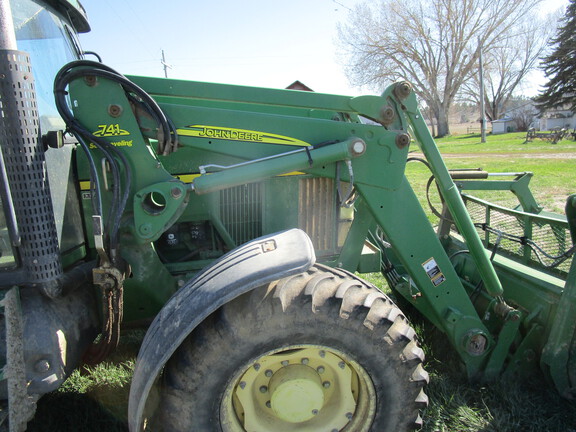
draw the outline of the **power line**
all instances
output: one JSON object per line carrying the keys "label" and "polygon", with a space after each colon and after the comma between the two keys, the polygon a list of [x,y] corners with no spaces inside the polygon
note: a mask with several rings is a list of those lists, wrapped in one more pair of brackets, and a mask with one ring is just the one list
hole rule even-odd
{"label": "power line", "polygon": [[352,9],[343,4],[336,0],[332,0],[333,2],[342,7],[346,9],[351,12],[352,12]]}

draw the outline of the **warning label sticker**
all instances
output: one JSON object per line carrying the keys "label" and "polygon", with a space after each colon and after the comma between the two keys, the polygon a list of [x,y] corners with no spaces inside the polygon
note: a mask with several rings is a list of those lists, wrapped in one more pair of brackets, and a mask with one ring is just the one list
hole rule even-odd
{"label": "warning label sticker", "polygon": [[434,286],[438,286],[446,280],[445,276],[444,276],[436,262],[434,258],[431,258],[422,264],[422,266]]}

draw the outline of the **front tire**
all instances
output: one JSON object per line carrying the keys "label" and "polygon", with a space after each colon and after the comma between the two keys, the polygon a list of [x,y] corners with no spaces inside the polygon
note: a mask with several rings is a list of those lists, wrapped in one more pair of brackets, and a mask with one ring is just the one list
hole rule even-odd
{"label": "front tire", "polygon": [[371,285],[347,272],[318,265],[305,273],[283,279],[248,293],[223,306],[200,325],[184,342],[166,366],[162,384],[159,410],[154,422],[154,430],[179,431],[268,432],[297,431],[398,432],[412,429],[419,424],[419,410],[428,402],[422,388],[429,378],[422,366],[424,355],[415,340],[415,334],[406,319],[392,301]]}

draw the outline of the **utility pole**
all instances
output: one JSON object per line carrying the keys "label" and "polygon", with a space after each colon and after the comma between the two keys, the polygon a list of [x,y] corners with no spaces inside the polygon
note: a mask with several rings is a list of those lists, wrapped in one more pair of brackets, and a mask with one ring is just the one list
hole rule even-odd
{"label": "utility pole", "polygon": [[168,64],[167,65],[165,58],[165,53],[163,49],[162,51],[162,56],[161,63],[163,66],[165,78],[168,78],[168,72],[167,72],[170,67],[171,70],[172,66]]}
{"label": "utility pole", "polygon": [[480,92],[480,111],[481,119],[480,117],[481,129],[481,143],[486,143],[486,120],[485,116],[484,95],[485,90],[484,89],[483,65],[482,44],[479,38],[479,70]]}

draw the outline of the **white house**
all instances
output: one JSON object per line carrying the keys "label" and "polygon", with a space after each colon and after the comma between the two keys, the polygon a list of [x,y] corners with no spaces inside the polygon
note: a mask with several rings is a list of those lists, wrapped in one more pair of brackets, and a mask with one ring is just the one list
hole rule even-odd
{"label": "white house", "polygon": [[546,131],[549,130],[565,128],[566,129],[576,129],[576,117],[572,111],[565,109],[552,109],[544,112],[540,118],[539,124],[540,130]]}
{"label": "white house", "polygon": [[537,112],[532,101],[528,101],[505,112],[502,118],[492,121],[492,134],[499,134],[526,130],[531,127],[535,127],[536,117]]}

